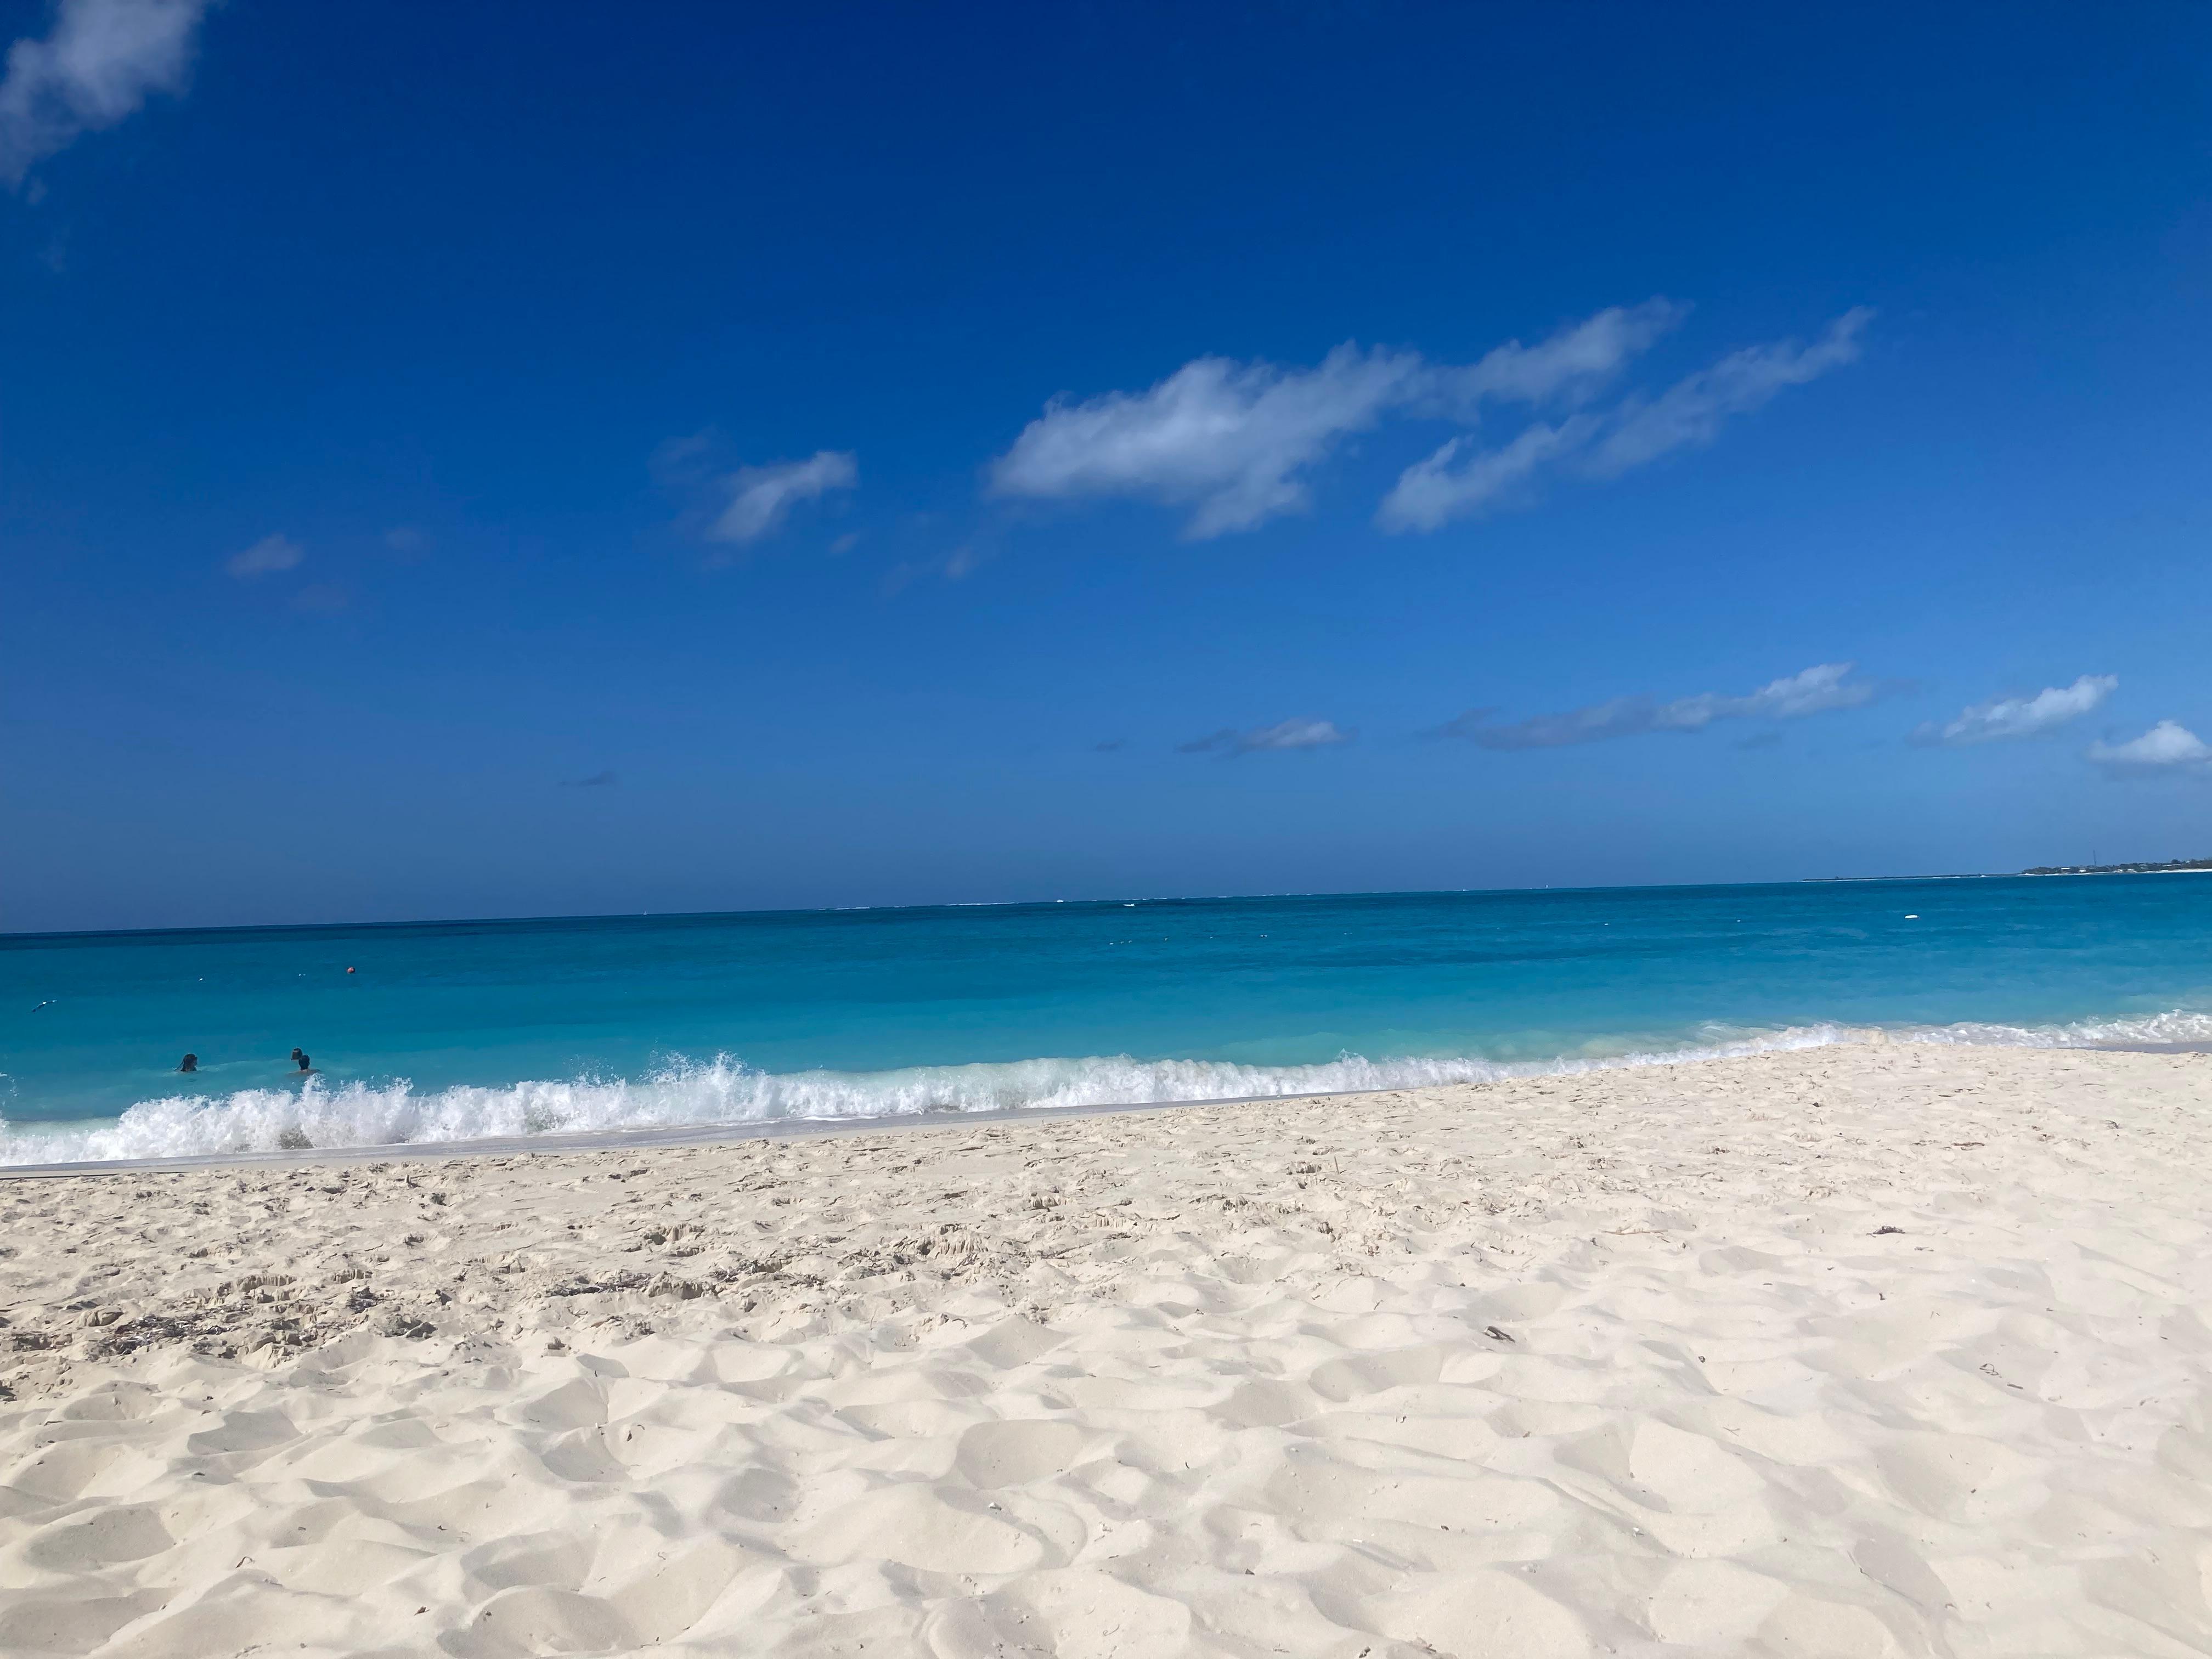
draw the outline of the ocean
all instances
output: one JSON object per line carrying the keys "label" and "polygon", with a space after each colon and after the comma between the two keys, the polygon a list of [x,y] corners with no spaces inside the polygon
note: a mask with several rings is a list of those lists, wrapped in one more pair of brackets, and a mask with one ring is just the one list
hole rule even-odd
{"label": "ocean", "polygon": [[[2212,874],[1134,901],[0,937],[0,1164],[129,1158],[701,1124],[915,1118],[924,1115],[1365,1090],[1819,1044],[1872,1025],[1919,1041],[2065,1044],[2212,1042]],[[314,1076],[287,1077],[295,1045],[311,1054]]]}

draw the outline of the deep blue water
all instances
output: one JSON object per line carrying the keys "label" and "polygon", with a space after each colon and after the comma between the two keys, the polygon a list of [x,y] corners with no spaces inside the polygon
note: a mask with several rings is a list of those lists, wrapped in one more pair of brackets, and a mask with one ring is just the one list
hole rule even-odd
{"label": "deep blue water", "polygon": [[[1499,1074],[1499,1069],[1827,1039],[1835,1027],[1879,1024],[1948,1041],[2212,1041],[2212,876],[2148,876],[1190,900],[0,938],[0,1161],[452,1138],[490,1133],[1288,1093]],[[290,1048],[308,1049],[319,1074],[304,1085],[285,1079]],[[201,1057],[197,1079],[173,1071],[185,1050]]]}

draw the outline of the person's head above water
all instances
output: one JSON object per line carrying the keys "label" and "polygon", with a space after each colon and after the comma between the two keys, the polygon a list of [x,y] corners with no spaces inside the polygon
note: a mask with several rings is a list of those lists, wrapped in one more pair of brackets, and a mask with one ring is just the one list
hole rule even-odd
{"label": "person's head above water", "polygon": [[310,1056],[303,1051],[295,1048],[294,1055],[297,1069],[302,1073],[312,1069]]}
{"label": "person's head above water", "polygon": [[187,1053],[183,1056],[178,1069],[179,1073],[195,1073],[198,1068],[198,1059],[196,1054]]}

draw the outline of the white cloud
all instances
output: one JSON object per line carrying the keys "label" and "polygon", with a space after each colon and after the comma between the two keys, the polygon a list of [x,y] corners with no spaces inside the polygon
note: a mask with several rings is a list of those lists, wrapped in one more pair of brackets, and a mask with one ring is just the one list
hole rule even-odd
{"label": "white cloud", "polygon": [[2003,697],[1964,708],[1959,715],[1941,726],[1925,724],[1914,733],[1916,741],[1958,745],[2031,737],[2080,717],[2101,705],[2118,686],[2117,677],[2082,675],[2069,687],[2045,689],[2031,697]]}
{"label": "white cloud", "polygon": [[1441,368],[1435,371],[1437,392],[1469,406],[1485,398],[1536,403],[1563,398],[1572,400],[1585,397],[1615,378],[1629,362],[1687,316],[1689,307],[1656,297],[1635,307],[1610,307],[1531,348],[1514,340],[1491,351],[1477,363],[1462,370]]}
{"label": "white cloud", "polygon": [[53,27],[46,38],[17,40],[8,52],[5,80],[0,82],[0,180],[19,187],[30,168],[86,132],[114,126],[136,112],[153,92],[182,93],[188,79],[194,36],[209,0],[60,0]]}
{"label": "white cloud", "polygon": [[1349,743],[1356,734],[1328,720],[1293,718],[1272,726],[1240,732],[1230,727],[1178,746],[1182,753],[1218,751],[1234,756],[1256,752],[1303,750]]}
{"label": "white cloud", "polygon": [[231,576],[242,580],[293,568],[301,564],[304,556],[301,547],[285,535],[279,533],[269,536],[230,557],[223,567]]}
{"label": "white cloud", "polygon": [[1439,735],[1462,738],[1489,750],[1521,750],[1571,745],[1660,732],[1696,732],[1723,720],[1756,719],[1784,720],[1862,706],[1881,695],[1876,684],[1850,679],[1854,664],[1834,663],[1816,665],[1742,695],[1698,694],[1662,702],[1644,696],[1618,698],[1571,710],[1501,725],[1490,723],[1491,710],[1471,710],[1439,728]]}
{"label": "white cloud", "polygon": [[2142,736],[2117,745],[2100,741],[2091,744],[2086,757],[2100,765],[2118,769],[2142,769],[2212,765],[2212,747],[2173,720],[2161,720]]}
{"label": "white cloud", "polygon": [[1525,481],[1545,465],[1588,442],[1596,423],[1586,416],[1571,416],[1559,425],[1534,422],[1501,448],[1471,453],[1465,463],[1454,466],[1457,456],[1474,441],[1465,436],[1451,439],[1429,457],[1406,470],[1377,509],[1376,523],[1389,531],[1433,531],[1455,518],[1473,511]]}
{"label": "white cloud", "polygon": [[754,541],[778,528],[795,504],[857,485],[857,459],[852,453],[822,451],[805,460],[742,468],[725,480],[729,501],[706,530],[709,540],[741,544]]}
{"label": "white cloud", "polygon": [[[1634,307],[1610,307],[1532,346],[1508,341],[1471,365],[1434,364],[1418,353],[1342,345],[1310,369],[1212,356],[1196,358],[1144,392],[1115,391],[1081,401],[1054,399],[986,470],[987,492],[996,496],[1057,500],[1119,496],[1191,509],[1183,533],[1193,540],[1247,529],[1310,504],[1305,474],[1349,438],[1392,416],[1447,420],[1472,427],[1487,403],[1578,407],[1587,404],[1687,312],[1687,307],[1657,298]],[[1855,359],[1870,311],[1857,307],[1837,319],[1813,345],[1783,341],[1735,352],[1651,398],[1627,398],[1608,410],[1534,422],[1505,444],[1480,449],[1471,436],[1455,437],[1403,473],[1376,514],[1386,530],[1428,531],[1480,508],[1551,466],[1571,465],[1590,477],[1611,477],[1676,449],[1711,442],[1728,418],[1758,409],[1787,386],[1805,383]]]}
{"label": "white cloud", "polygon": [[1547,466],[1572,460],[1589,477],[1609,477],[1654,460],[1674,449],[1710,443],[1729,416],[1756,410],[1789,386],[1802,384],[1857,358],[1857,338],[1873,313],[1861,307],[1836,319],[1820,341],[1804,348],[1788,341],[1741,350],[1678,382],[1654,400],[1631,398],[1601,416],[1577,416],[1558,425],[1535,422],[1504,447],[1477,451],[1467,437],[1455,438],[1405,471],[1376,513],[1376,523],[1389,531],[1433,531],[1453,519],[1478,511]]}
{"label": "white cloud", "polygon": [[1793,719],[1823,712],[1862,706],[1875,699],[1878,689],[1869,683],[1850,681],[1853,663],[1822,664],[1770,683],[1750,694],[1738,696],[1703,694],[1676,700],[1662,707],[1659,729],[1697,730],[1719,719],[1751,718]]}
{"label": "white cloud", "polygon": [[1335,349],[1316,368],[1301,370],[1209,357],[1195,360],[1142,393],[1111,392],[1079,404],[1054,401],[988,470],[992,495],[1050,499],[1122,495],[1194,508],[1185,533],[1194,539],[1246,528],[1306,505],[1308,491],[1292,474],[1323,458],[1343,435],[1372,427],[1384,410],[1405,399],[1424,370],[1419,355],[1363,350],[1348,343]]}
{"label": "white cloud", "polygon": [[1471,419],[1484,400],[1576,401],[1595,391],[1684,314],[1684,307],[1657,299],[1632,308],[1610,308],[1530,348],[1511,341],[1469,366],[1432,365],[1419,354],[1341,345],[1311,369],[1212,357],[1197,358],[1143,392],[1113,392],[1081,402],[1054,400],[988,470],[988,489],[994,495],[1047,499],[1124,496],[1193,509],[1184,533],[1193,540],[1254,527],[1269,518],[1304,509],[1310,495],[1300,473],[1327,457],[1342,440],[1395,413]]}
{"label": "white cloud", "polygon": [[1757,410],[1788,386],[1803,384],[1856,360],[1860,350],[1857,338],[1874,313],[1867,307],[1854,307],[1835,321],[1820,341],[1802,349],[1790,341],[1742,349],[1681,380],[1653,401],[1627,406],[1591,458],[1591,471],[1602,477],[1646,464],[1674,449],[1711,442],[1726,417]]}

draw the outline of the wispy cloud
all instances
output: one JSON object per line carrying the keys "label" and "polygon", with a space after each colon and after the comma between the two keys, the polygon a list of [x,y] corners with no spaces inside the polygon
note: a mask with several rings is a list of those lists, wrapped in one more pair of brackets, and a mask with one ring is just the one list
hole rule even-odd
{"label": "wispy cloud", "polygon": [[729,500],[704,532],[710,540],[734,544],[750,544],[780,527],[794,505],[858,485],[857,461],[854,453],[824,451],[804,460],[740,468],[724,481]]}
{"label": "wispy cloud", "polygon": [[44,38],[17,40],[7,52],[5,80],[0,80],[0,178],[10,189],[20,187],[31,167],[87,132],[112,127],[131,116],[155,92],[182,93],[188,81],[195,35],[210,0],[60,0],[52,30]]}
{"label": "wispy cloud", "polygon": [[1305,508],[1310,498],[1303,474],[1350,437],[1395,413],[1470,420],[1485,401],[1576,402],[1595,392],[1685,313],[1683,307],[1656,299],[1636,308],[1611,308],[1530,347],[1510,341],[1469,366],[1432,364],[1418,353],[1342,345],[1310,369],[1201,356],[1142,392],[1114,392],[1079,402],[1056,398],[987,470],[987,489],[996,496],[1060,500],[1120,496],[1191,508],[1184,534],[1193,540],[1251,528],[1271,518]]}
{"label": "wispy cloud", "polygon": [[1523,483],[1545,465],[1587,445],[1601,424],[1589,416],[1576,416],[1558,425],[1534,422],[1504,447],[1479,451],[1472,437],[1455,437],[1423,460],[1406,469],[1377,510],[1376,523],[1390,531],[1430,531],[1476,510]]}
{"label": "wispy cloud", "polygon": [[1492,724],[1491,709],[1472,709],[1437,729],[1436,735],[1462,738],[1489,750],[1523,750],[1565,746],[1664,732],[1698,732],[1720,720],[1754,719],[1786,720],[1865,705],[1881,694],[1875,684],[1850,678],[1853,663],[1820,664],[1741,696],[1705,693],[1662,702],[1645,696],[1625,697],[1506,724]]}
{"label": "wispy cloud", "polygon": [[1630,402],[1592,456],[1592,471],[1603,477],[1644,465],[1675,449],[1711,443],[1728,417],[1756,410],[1787,387],[1802,385],[1856,361],[1860,354],[1859,337],[1874,314],[1869,307],[1856,307],[1837,319],[1820,340],[1802,348],[1790,341],[1742,349],[1681,380],[1650,403]]}
{"label": "wispy cloud", "polygon": [[1810,345],[1784,340],[1735,352],[1651,398],[1633,394],[1601,409],[1591,406],[1638,356],[1686,315],[1686,307],[1657,298],[1638,307],[1609,308],[1530,346],[1512,340],[1466,366],[1432,362],[1419,353],[1343,344],[1311,368],[1200,356],[1143,392],[1115,391],[1084,400],[1054,399],[986,470],[986,491],[997,497],[1046,500],[1124,497],[1189,509],[1184,536],[1194,540],[1247,529],[1310,506],[1309,473],[1350,438],[1391,418],[1445,420],[1473,428],[1491,404],[1520,404],[1565,411],[1533,422],[1504,443],[1485,446],[1469,433],[1455,437],[1405,471],[1376,514],[1387,531],[1428,531],[1486,507],[1555,467],[1602,479],[1714,439],[1729,419],[1757,410],[1778,393],[1856,359],[1869,310],[1846,312]]}
{"label": "wispy cloud", "polygon": [[2070,721],[2095,709],[2118,688],[2118,677],[2083,675],[2068,687],[2046,688],[2032,696],[2002,697],[1966,708],[1948,722],[1924,724],[1913,733],[1917,742],[1957,746],[2032,737]]}
{"label": "wispy cloud", "polygon": [[227,559],[223,568],[233,577],[242,580],[298,567],[305,556],[299,544],[281,532],[270,535]]}
{"label": "wispy cloud", "polygon": [[1429,531],[1484,509],[1525,486],[1542,469],[1565,465],[1589,477],[1613,477],[1679,449],[1710,444],[1729,417],[1757,410],[1790,386],[1803,384],[1857,359],[1859,337],[1873,313],[1862,307],[1836,319],[1820,339],[1805,347],[1786,341],[1741,350],[1679,381],[1654,399],[1631,397],[1602,415],[1579,415],[1558,424],[1534,423],[1501,447],[1480,448],[1470,436],[1455,437],[1404,471],[1377,511],[1376,523],[1386,531]]}
{"label": "wispy cloud", "polygon": [[1327,720],[1293,718],[1273,726],[1240,732],[1230,727],[1178,745],[1179,753],[1219,752],[1231,757],[1252,753],[1304,750],[1346,744],[1357,734]]}
{"label": "wispy cloud", "polygon": [[2161,720],[2141,736],[2117,744],[2097,741],[2086,751],[2087,760],[2114,771],[2148,771],[2173,769],[2212,768],[2212,746],[2173,720]]}
{"label": "wispy cloud", "polygon": [[1530,348],[1516,339],[1492,349],[1474,365],[1460,370],[1439,366],[1433,373],[1433,390],[1437,397],[1455,401],[1463,412],[1470,412],[1485,398],[1534,403],[1584,400],[1618,378],[1627,364],[1689,315],[1688,306],[1656,297],[1634,307],[1609,307]]}

